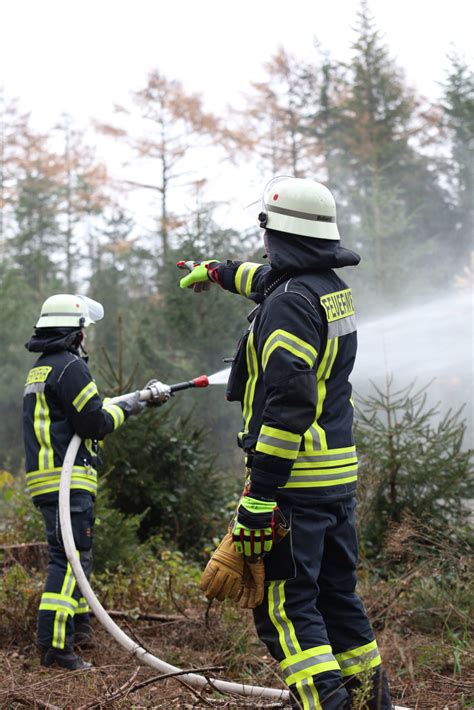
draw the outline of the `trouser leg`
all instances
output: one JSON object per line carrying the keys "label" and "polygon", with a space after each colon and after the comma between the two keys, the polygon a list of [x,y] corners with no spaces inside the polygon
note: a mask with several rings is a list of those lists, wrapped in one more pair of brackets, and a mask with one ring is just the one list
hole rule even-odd
{"label": "trouser leg", "polygon": [[254,612],[257,633],[275,659],[279,661],[281,670],[294,697],[294,706],[309,710],[340,710],[348,700],[349,696],[344,687],[339,665],[333,653],[322,616],[317,606],[318,587],[317,580],[324,549],[325,529],[334,522],[332,514],[324,510],[306,510],[294,507],[290,509],[282,505],[283,513],[291,520],[291,534],[275,547],[265,560],[267,584],[264,601]]}
{"label": "trouser leg", "polygon": [[357,540],[355,529],[355,499],[333,504],[335,522],[326,531],[325,545],[318,582],[319,586],[318,608],[323,618],[334,654],[340,665],[342,676],[349,690],[365,687],[363,707],[372,710],[386,710],[392,707],[387,678],[381,667],[381,659],[376,640],[361,599],[356,593]]}
{"label": "trouser leg", "polygon": [[[37,639],[40,646],[61,649],[72,649],[74,641],[74,616],[79,605],[81,594],[66,556],[60,531],[58,503],[40,507],[45,523],[48,545],[48,572],[44,590],[41,600],[38,615]],[[71,517],[74,539],[79,559],[85,558],[86,564],[92,548],[93,504],[92,495],[76,493],[71,499]]]}
{"label": "trouser leg", "polygon": [[[90,608],[85,598],[81,595],[78,600],[78,604],[74,618],[75,627],[89,627],[90,623]],[[92,570],[92,547],[90,550],[81,552],[81,558],[80,556],[82,567],[87,578],[89,581]]]}

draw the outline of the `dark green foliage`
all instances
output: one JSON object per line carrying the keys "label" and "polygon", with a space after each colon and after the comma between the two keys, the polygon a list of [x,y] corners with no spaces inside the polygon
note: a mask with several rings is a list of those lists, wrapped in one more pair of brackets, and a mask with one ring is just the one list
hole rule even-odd
{"label": "dark green foliage", "polygon": [[37,317],[37,307],[33,290],[30,284],[24,277],[19,268],[5,260],[0,266],[0,339],[1,343],[0,350],[2,365],[0,369],[0,468],[6,468],[13,471],[17,470],[23,454],[21,410],[24,383],[29,369],[34,361],[33,356],[24,348],[24,344],[32,334]]}
{"label": "dark green foliage", "polygon": [[357,409],[355,433],[360,460],[360,496],[361,500],[360,527],[363,542],[367,556],[376,555],[382,549],[389,524],[401,522],[403,514],[409,511],[420,521],[437,529],[465,524],[470,514],[469,502],[474,496],[474,481],[472,475],[472,451],[463,449],[464,424],[460,418],[460,413],[449,412],[441,418],[436,408],[428,406],[426,390],[415,390],[413,386],[394,392],[389,381],[385,392],[374,386],[375,393],[362,400]]}
{"label": "dark green foliage", "polygon": [[473,248],[474,220],[474,73],[472,69],[463,58],[454,53],[450,57],[450,66],[447,73],[447,79],[443,86],[444,122],[451,140],[451,153],[448,169],[451,177],[454,202],[454,210],[456,218],[455,231],[456,238],[452,246],[454,252],[466,261]]}
{"label": "dark green foliage", "polygon": [[94,571],[98,574],[106,571],[115,572],[118,568],[129,569],[134,561],[140,556],[141,548],[138,536],[139,527],[146,511],[141,515],[126,515],[119,510],[114,508],[110,505],[109,492],[106,482],[102,479],[97,499],[95,511],[96,517],[94,533]]}
{"label": "dark green foliage", "polygon": [[168,409],[167,413],[161,414],[151,411],[131,420],[116,434],[107,440],[104,449],[104,465],[109,470],[107,488],[110,503],[124,513],[143,516],[139,529],[139,535],[142,540],[156,534],[162,535],[182,550],[201,550],[203,542],[222,531],[225,524],[223,513],[227,502],[233,493],[231,481],[225,479],[221,472],[215,469],[215,456],[204,444],[203,431],[190,417],[174,419],[172,409]]}

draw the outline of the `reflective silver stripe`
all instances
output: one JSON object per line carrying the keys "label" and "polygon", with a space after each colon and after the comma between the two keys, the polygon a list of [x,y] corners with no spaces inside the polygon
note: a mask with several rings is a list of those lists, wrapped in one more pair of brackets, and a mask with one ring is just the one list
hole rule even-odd
{"label": "reflective silver stripe", "polygon": [[80,597],[78,605],[76,610],[76,614],[81,614],[90,612],[90,607],[85,598],[84,597]]}
{"label": "reflective silver stripe", "polygon": [[274,608],[273,610],[275,618],[277,622],[283,631],[284,639],[290,653],[294,655],[300,651],[300,649],[295,647],[292,640],[290,632],[287,618],[281,614],[280,609],[281,600],[280,589],[280,585],[274,585]]}
{"label": "reflective silver stripe", "polygon": [[363,653],[345,660],[338,660],[341,670],[355,665],[363,665],[380,656],[379,648],[376,648],[371,651]]}
{"label": "reflective silver stripe", "polygon": [[243,269],[242,275],[240,283],[240,289],[242,294],[245,295],[247,294],[247,283],[249,279],[249,277],[253,269],[252,267],[248,266]]}
{"label": "reflective silver stripe", "polygon": [[[335,656],[331,653],[322,654],[316,655],[290,665],[283,670],[283,674],[286,678],[298,672],[303,671],[309,668],[312,668],[324,663],[331,662],[337,663]],[[318,671],[316,668],[312,675],[325,671]]]}
{"label": "reflective silver stripe", "polygon": [[61,591],[61,593],[68,597],[72,597],[72,593],[73,593],[76,581],[73,575],[72,570],[70,563],[68,563],[66,573]]}
{"label": "reflective silver stripe", "polygon": [[83,389],[76,397],[73,401],[73,405],[79,413],[80,413],[89,400],[98,392],[97,388],[96,383],[92,381],[87,385]]}
{"label": "reflective silver stripe", "polygon": [[332,217],[324,215],[318,215],[313,213],[309,213],[273,206],[275,205],[266,205],[267,211],[285,215],[307,220],[313,221],[317,221],[331,223],[335,223],[335,217]]}
{"label": "reflective silver stripe", "polygon": [[328,344],[329,344],[329,351],[325,367],[323,372],[318,380],[319,381],[327,380],[326,379],[329,371],[333,363],[333,356],[334,350],[336,346],[336,341],[331,339]]}
{"label": "reflective silver stripe", "polygon": [[125,415],[123,410],[120,406],[113,404],[103,404],[103,410],[109,414],[112,418],[114,423],[114,430],[120,427],[122,423],[123,423],[125,419]]}
{"label": "reflective silver stripe", "polygon": [[[38,470],[26,473],[27,484],[28,483],[47,478],[60,477],[62,468],[56,467],[52,469]],[[84,475],[97,477],[97,473],[95,469],[78,466],[73,466],[72,475],[78,474],[79,475]]]}
{"label": "reflective silver stripe", "polygon": [[301,355],[302,359],[311,363],[311,367],[313,367],[316,360],[315,349],[308,344],[307,348],[301,341],[300,337],[291,338],[284,334],[280,329],[271,334],[265,343],[262,353],[262,367],[265,370],[268,363],[273,345],[282,342],[287,344],[294,350],[298,351]]}
{"label": "reflective silver stripe", "polygon": [[336,461],[345,459],[349,459],[352,464],[352,459],[357,460],[357,455],[355,451],[354,452],[350,452],[334,454],[307,456],[302,455],[298,457],[296,463],[305,462],[317,462]]}
{"label": "reflective silver stripe", "polygon": [[313,443],[313,450],[320,450],[321,448],[321,442],[320,435],[314,424],[309,428],[309,432],[311,436]]}
{"label": "reflective silver stripe", "polygon": [[41,383],[35,383],[28,385],[25,386],[24,391],[24,396],[35,393],[40,392],[44,392],[46,384],[47,383],[43,382]]}
{"label": "reflective silver stripe", "polygon": [[34,428],[40,448],[38,455],[38,464],[40,468],[48,468],[50,464],[50,451],[46,435],[46,419],[49,414],[45,398],[43,393],[38,392],[36,395],[36,403],[34,413]]}
{"label": "reflective silver stripe", "polygon": [[56,613],[54,627],[53,637],[53,641],[52,645],[56,648],[64,648],[64,641],[65,629],[67,614],[64,612],[60,611]]}
{"label": "reflective silver stripe", "polygon": [[43,595],[40,604],[39,609],[41,610],[42,604],[47,604],[53,606],[57,608],[63,608],[67,610],[67,612],[73,615],[76,611],[76,605],[73,600],[71,602],[61,599],[50,597]]}
{"label": "reflective silver stripe", "polygon": [[291,482],[305,482],[330,481],[357,476],[357,470],[346,469],[345,471],[335,474],[319,474],[318,472],[304,473],[300,470],[292,470],[291,474],[286,485]]}
{"label": "reflective silver stripe", "polygon": [[46,317],[59,317],[57,316],[64,317],[79,318],[83,316],[84,315],[80,313],[60,312],[54,312],[50,313],[41,313],[41,318]]}
{"label": "reflective silver stripe", "polygon": [[71,488],[74,489],[78,489],[78,488],[90,491],[90,492],[95,493],[97,492],[97,484],[95,483],[89,483],[85,481],[81,480],[82,481],[74,481],[74,479],[73,479],[71,484]]}
{"label": "reflective silver stripe", "polygon": [[298,452],[300,448],[300,441],[296,442],[293,442],[260,433],[258,440],[258,442],[274,447],[284,449],[290,451],[294,451]]}
{"label": "reflective silver stripe", "polygon": [[[311,679],[306,678],[301,681],[301,689],[299,692],[300,696],[304,696],[308,703],[308,708],[314,708],[314,710],[320,710],[321,706],[319,703],[318,706],[314,706],[314,699],[313,692],[310,686]],[[314,686],[314,692],[318,693],[317,692]]]}
{"label": "reflective silver stripe", "polygon": [[357,330],[355,317],[354,315],[344,318],[328,323],[328,337],[333,338],[349,334]]}

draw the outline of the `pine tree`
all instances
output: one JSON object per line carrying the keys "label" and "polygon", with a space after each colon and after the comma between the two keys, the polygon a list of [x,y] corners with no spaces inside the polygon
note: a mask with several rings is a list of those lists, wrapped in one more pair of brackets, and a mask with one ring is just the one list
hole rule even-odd
{"label": "pine tree", "polygon": [[450,525],[464,525],[470,516],[469,502],[474,496],[474,479],[472,475],[472,451],[465,449],[464,438],[466,427],[459,413],[450,411],[440,417],[438,408],[427,404],[428,388],[417,390],[412,386],[399,390],[394,390],[392,381],[388,381],[385,389],[374,386],[374,393],[360,400],[356,410],[355,435],[360,461],[360,525],[367,553],[373,555],[379,552],[390,524],[401,520],[404,513],[409,512],[422,523],[441,529]]}
{"label": "pine tree", "polygon": [[[403,74],[391,58],[364,0],[358,14],[352,61],[346,76],[346,97],[342,96],[339,114],[338,134],[333,138],[340,146],[338,165],[332,167],[339,189],[343,192],[343,210],[347,212],[346,222],[347,236],[360,250],[368,269],[363,264],[356,272],[355,281],[362,279],[360,285],[370,284],[373,302],[385,307],[400,296],[400,283],[404,282],[403,295],[408,296],[422,285],[432,283],[433,271],[429,267],[436,265],[436,248],[449,228],[449,210],[446,193],[437,182],[435,172],[430,170],[430,162],[416,146],[420,146],[433,122],[433,116],[425,110],[420,101],[407,86]],[[397,269],[390,268],[396,254]]]}
{"label": "pine tree", "polygon": [[448,131],[451,149],[450,160],[451,187],[453,194],[455,217],[455,226],[449,241],[449,248],[466,264],[469,259],[469,251],[473,249],[474,225],[474,72],[458,54],[454,53],[449,57],[450,63],[447,79],[444,84],[443,101],[444,123]]}

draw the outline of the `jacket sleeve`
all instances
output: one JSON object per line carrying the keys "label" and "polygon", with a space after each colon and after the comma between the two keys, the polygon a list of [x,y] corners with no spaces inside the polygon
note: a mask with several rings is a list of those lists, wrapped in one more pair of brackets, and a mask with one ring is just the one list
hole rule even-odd
{"label": "jacket sleeve", "polygon": [[323,325],[318,313],[303,295],[292,292],[280,294],[271,302],[259,328],[258,356],[263,372],[265,392],[265,406],[263,412],[262,422],[251,465],[251,475],[250,492],[259,497],[273,499],[277,488],[284,485],[287,481],[301,445],[303,435],[315,420],[317,404],[317,389],[316,366]]}
{"label": "jacket sleeve", "polygon": [[118,404],[110,404],[104,403],[98,392],[97,386],[91,375],[87,365],[83,360],[77,359],[67,364],[58,379],[58,392],[61,403],[74,430],[81,438],[101,439],[122,425],[128,415],[126,411]]}
{"label": "jacket sleeve", "polygon": [[222,288],[249,298],[254,293],[259,293],[263,294],[265,287],[265,277],[272,268],[268,265],[264,265],[251,262],[232,261],[228,260],[227,262],[221,262],[215,269],[217,277],[217,281]]}

